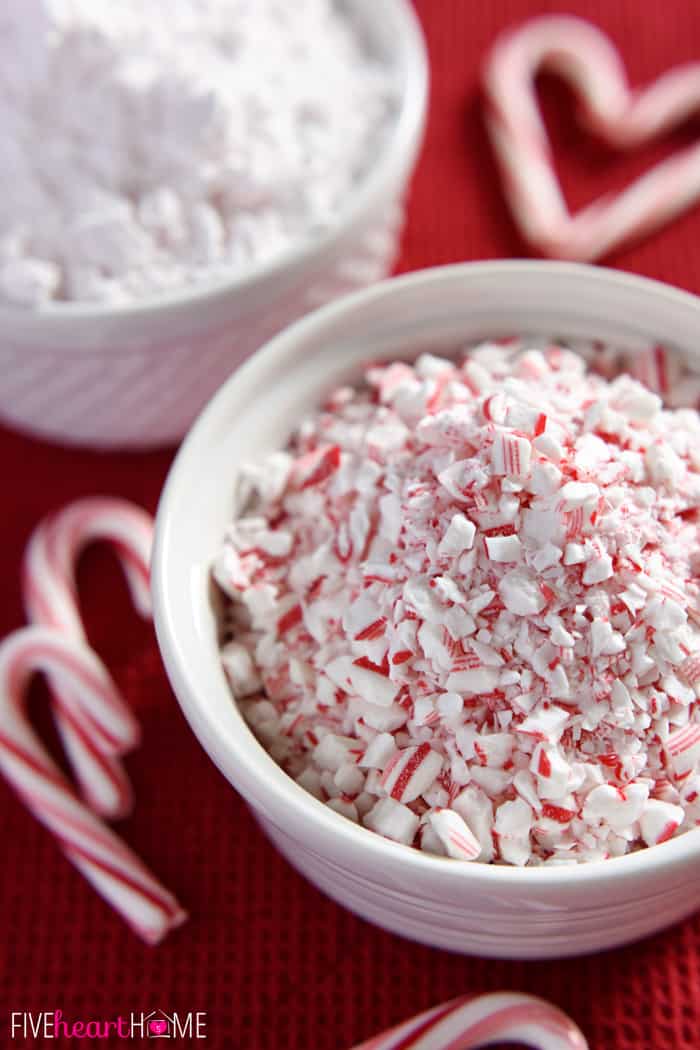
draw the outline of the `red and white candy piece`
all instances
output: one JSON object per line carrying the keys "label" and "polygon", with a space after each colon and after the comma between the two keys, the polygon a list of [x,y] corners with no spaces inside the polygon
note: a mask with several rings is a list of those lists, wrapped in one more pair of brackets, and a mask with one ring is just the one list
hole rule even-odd
{"label": "red and white candy piece", "polygon": [[548,256],[580,260],[595,260],[623,242],[649,233],[687,209],[700,196],[700,144],[681,150],[651,169],[618,194],[597,200],[573,216],[568,211],[553,164],[548,136],[538,107],[534,84],[537,74],[545,68],[564,77],[579,96],[582,116],[588,126],[615,148],[628,149],[644,144],[683,122],[700,104],[700,63],[691,63],[671,69],[644,90],[630,90],[620,56],[608,37],[588,22],[569,16],[542,16],[500,37],[492,49],[483,74],[488,108],[487,126],[501,169],[507,199],[523,237]]}
{"label": "red and white candy piece", "polygon": [[456,811],[447,809],[436,809],[429,815],[430,823],[445,849],[448,856],[460,860],[476,860],[481,853],[481,846],[479,841],[462,818]]}
{"label": "red and white candy piece", "polygon": [[391,797],[380,798],[367,814],[364,821],[365,825],[379,834],[398,842],[408,845],[412,843],[419,825],[419,817],[405,805]]}
{"label": "red and white candy piece", "polygon": [[381,777],[381,784],[388,796],[397,801],[403,803],[414,801],[427,790],[437,777],[442,767],[443,759],[427,742],[419,745],[405,748],[397,752],[388,763]]}
{"label": "red and white candy piece", "polygon": [[682,780],[697,768],[700,763],[700,725],[691,724],[669,735],[665,745],[665,749],[676,780]]}
{"label": "red and white candy piece", "polygon": [[700,698],[700,653],[696,652],[688,656],[679,667],[679,673],[695,691],[696,695]]}
{"label": "red and white candy piece", "polygon": [[588,1043],[578,1027],[567,1015],[551,1004],[534,996],[509,992],[500,992],[473,997],[463,996],[428,1010],[393,1028],[357,1046],[353,1050],[471,1050],[496,1043],[522,1042],[539,1050],[588,1050]]}
{"label": "red and white candy piece", "polygon": [[15,631],[0,644],[0,769],[38,820],[56,835],[65,853],[98,891],[147,943],[158,943],[168,931],[184,922],[186,914],[172,894],[161,885],[132,851],[88,809],[38,740],[27,719],[24,710],[26,687],[33,674],[43,671],[69,692],[80,711],[89,713],[102,708],[106,696],[116,703],[116,689],[103,665],[88,647],[54,631],[36,626]]}
{"label": "red and white candy piece", "polygon": [[492,448],[491,457],[492,468],[494,475],[499,476],[507,475],[517,477],[528,476],[531,458],[531,445],[528,439],[501,430],[496,435]]}
{"label": "red and white candy piece", "polygon": [[[78,643],[88,645],[80,613],[75,577],[78,560],[84,548],[94,541],[106,541],[114,547],[124,572],[135,607],[144,618],[150,617],[149,563],[153,529],[152,519],[146,512],[127,501],[109,498],[94,498],[77,501],[45,519],[35,530],[26,549],[23,566],[23,583],[25,607],[29,621],[60,631]],[[117,757],[133,749],[139,742],[139,726],[118,692],[96,698],[94,709],[86,710],[71,692],[54,675],[50,680],[54,699],[54,716],[63,744],[84,796],[95,811],[111,817],[122,816],[131,810],[132,796],[129,781]]]}
{"label": "red and white candy piece", "polygon": [[647,845],[656,845],[666,841],[672,837],[685,818],[685,813],[681,807],[660,799],[649,799],[645,804],[640,821],[640,826],[642,837]]}

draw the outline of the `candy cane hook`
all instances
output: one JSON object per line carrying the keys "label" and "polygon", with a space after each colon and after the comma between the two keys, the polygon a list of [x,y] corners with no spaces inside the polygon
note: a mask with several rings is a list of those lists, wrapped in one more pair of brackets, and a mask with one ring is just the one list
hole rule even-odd
{"label": "candy cane hook", "polygon": [[[127,501],[108,498],[79,500],[44,520],[35,530],[26,549],[23,566],[24,607],[31,622],[58,630],[80,643],[88,644],[79,608],[75,575],[78,561],[84,548],[94,541],[107,541],[115,548],[128,584],[133,603],[143,617],[150,617],[149,565],[153,525],[147,513]],[[82,709],[70,690],[51,680],[54,699],[54,716],[61,739],[85,798],[96,812],[112,817],[123,815],[130,811],[132,800],[131,787],[117,756],[133,749],[139,742],[139,727],[133,715],[116,692],[109,701],[111,719],[120,732],[118,746],[111,731],[104,732],[99,712]]]}
{"label": "candy cane hook", "polygon": [[498,1042],[520,1042],[540,1050],[588,1050],[588,1043],[580,1030],[566,1014],[544,1000],[525,994],[502,992],[474,997],[463,996],[429,1010],[357,1046],[353,1050],[471,1050]]}
{"label": "candy cane hook", "polygon": [[691,63],[674,68],[640,91],[630,89],[623,64],[612,42],[598,28],[575,16],[536,17],[498,37],[486,61],[483,77],[488,107],[486,124],[503,178],[505,192],[515,220],[525,238],[546,255],[588,261],[599,258],[623,242],[646,235],[689,207],[700,197],[700,145],[694,144],[656,165],[621,192],[595,201],[575,215],[569,213],[553,164],[546,129],[541,118],[534,87],[536,74],[545,67],[565,77],[577,93],[583,118],[588,126],[615,148],[628,149],[644,143],[679,124],[700,107],[700,63]]}
{"label": "candy cane hook", "polygon": [[64,852],[94,887],[144,940],[154,944],[186,919],[186,914],[177,901],[154,877],[133,852],[87,808],[41,744],[27,720],[24,708],[28,681],[36,672],[43,671],[63,689],[67,689],[81,712],[103,711],[106,696],[114,703],[117,698],[115,687],[99,659],[85,646],[57,632],[37,627],[29,627],[14,632],[0,644],[0,769],[38,820],[56,835]]}

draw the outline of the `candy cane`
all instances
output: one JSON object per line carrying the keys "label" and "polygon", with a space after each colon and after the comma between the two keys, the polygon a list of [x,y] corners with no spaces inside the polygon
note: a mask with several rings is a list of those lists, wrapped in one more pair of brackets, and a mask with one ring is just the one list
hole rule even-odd
{"label": "candy cane", "polygon": [[44,671],[63,688],[68,689],[81,714],[102,711],[105,698],[116,704],[118,699],[114,685],[102,664],[89,648],[55,631],[36,626],[15,631],[0,644],[0,769],[38,820],[56,835],[66,855],[100,893],[147,943],[157,943],[172,929],[185,921],[186,914],[172,895],[164,889],[132,851],[77,798],[71,786],[39,741],[26,719],[24,708],[27,682],[35,672]]}
{"label": "candy cane", "polygon": [[[61,631],[78,642],[86,645],[87,641],[79,610],[75,572],[82,549],[95,540],[105,540],[113,545],[119,557],[135,607],[143,617],[150,617],[149,564],[152,536],[152,518],[141,509],[123,500],[103,498],[79,500],[44,520],[34,531],[25,553],[23,568],[23,583],[25,607],[30,621]],[[131,750],[139,741],[139,726],[119,695],[100,698],[94,711],[84,710],[68,688],[60,687],[53,678],[54,716],[61,739],[85,798],[96,812],[112,817],[123,815],[130,811],[132,799],[130,784],[117,756]],[[98,709],[109,709],[110,724],[106,727]]]}
{"label": "candy cane", "polygon": [[619,194],[597,200],[574,216],[569,213],[552,162],[549,140],[539,110],[534,88],[535,77],[544,67],[566,78],[581,99],[582,115],[588,125],[614,147],[625,150],[645,143],[689,117],[700,106],[700,64],[686,64],[668,72],[641,92],[630,91],[621,59],[608,37],[581,18],[544,15],[499,38],[490,53],[484,70],[488,130],[501,170],[508,202],[523,236],[546,255],[579,260],[595,260],[622,242],[649,233],[689,207],[700,196],[700,145],[689,147],[660,163]]}
{"label": "candy cane", "polygon": [[495,993],[476,997],[464,996],[429,1010],[357,1046],[353,1050],[469,1050],[499,1042],[521,1042],[541,1050],[587,1050],[588,1044],[581,1031],[567,1015],[546,1001],[529,995],[514,993]]}

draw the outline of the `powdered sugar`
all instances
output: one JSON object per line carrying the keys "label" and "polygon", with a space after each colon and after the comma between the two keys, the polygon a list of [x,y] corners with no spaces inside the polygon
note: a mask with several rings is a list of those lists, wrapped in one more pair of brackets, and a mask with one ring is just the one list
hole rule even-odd
{"label": "powdered sugar", "polygon": [[[223,650],[234,692],[256,733],[289,774],[336,810],[397,841],[462,860],[527,864],[582,862],[614,856],[664,840],[700,822],[700,540],[698,531],[700,418],[694,410],[663,410],[660,399],[625,374],[609,380],[587,371],[583,358],[558,345],[481,344],[459,365],[426,354],[415,363],[370,367],[364,388],[335,391],[324,408],[302,422],[285,457],[266,462],[246,469],[240,516],[231,525],[214,574],[230,600],[229,627],[236,640]],[[250,695],[257,674],[262,684],[259,696]]]}
{"label": "powdered sugar", "polygon": [[0,158],[0,300],[33,308],[61,299],[121,303],[202,281],[243,273],[328,228],[380,150],[397,94],[389,68],[367,52],[359,34],[333,0],[148,0],[7,0],[0,6],[0,126],[4,143]]}

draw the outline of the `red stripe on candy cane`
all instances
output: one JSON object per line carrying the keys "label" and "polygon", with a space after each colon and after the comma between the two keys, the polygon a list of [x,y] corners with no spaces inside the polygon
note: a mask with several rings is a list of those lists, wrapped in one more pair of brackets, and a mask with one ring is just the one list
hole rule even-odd
{"label": "red stripe on candy cane", "polygon": [[171,929],[183,922],[186,916],[176,899],[160,884],[132,851],[97,818],[75,792],[38,740],[25,714],[26,690],[32,675],[42,671],[66,684],[82,709],[102,703],[105,693],[114,687],[99,660],[86,645],[46,628],[30,627],[13,633],[0,644],[0,769],[37,819],[56,835],[66,854],[98,891],[148,943],[157,943]]}
{"label": "red stripe on candy cane", "polygon": [[469,841],[462,835],[454,831],[450,833],[449,837],[452,843],[468,857],[475,857],[479,855],[480,849],[475,850],[473,843]]}
{"label": "red stripe on candy cane", "polygon": [[[83,550],[94,541],[107,542],[113,547],[124,571],[134,604],[142,616],[150,617],[149,566],[153,526],[151,517],[133,504],[118,499],[95,498],[77,501],[45,519],[35,530],[25,552],[22,575],[25,607],[31,622],[54,628],[86,647],[87,640],[80,613],[76,582],[76,568]],[[59,674],[48,677],[54,700],[54,716],[59,733],[84,796],[94,810],[109,816],[122,816],[130,811],[132,803],[131,787],[118,758],[136,746],[140,736],[137,722],[116,690],[108,694],[95,690],[102,700],[88,711],[66,686]]]}
{"label": "red stripe on candy cane", "polygon": [[290,609],[278,620],[277,629],[279,635],[283,635],[294,627],[302,623],[303,617],[303,613],[301,605],[297,604]]}
{"label": "red stripe on candy cane", "polygon": [[421,1014],[357,1046],[353,1050],[469,1050],[495,1042],[527,1042],[529,1046],[535,1038],[540,1050],[588,1050],[588,1044],[582,1032],[569,1017],[553,1005],[533,996],[516,993],[502,992],[473,997],[464,996]]}
{"label": "red stripe on candy cane", "polygon": [[[486,122],[512,214],[524,237],[544,254],[578,260],[595,260],[620,244],[645,235],[684,211],[700,197],[700,147],[696,144],[659,163],[618,194],[598,199],[575,215],[569,213],[553,164],[546,129],[541,117],[535,92],[536,75],[545,67],[565,78],[577,95],[586,125],[613,146],[624,150],[647,143],[685,120],[697,107],[700,97],[700,65],[692,62],[670,71],[643,90],[630,90],[620,56],[609,39],[594,26],[576,17],[544,15],[500,36],[489,55],[484,70],[484,87],[487,105]],[[666,379],[663,357],[653,363],[659,391],[663,392]]]}
{"label": "red stripe on candy cane", "polygon": [[390,794],[395,800],[400,801],[412,777],[425,759],[431,750],[429,743],[423,743],[418,746],[413,754],[410,755],[398,776],[396,781]]}
{"label": "red stripe on candy cane", "polygon": [[695,685],[700,683],[700,653],[694,653],[687,657],[679,667],[679,672],[690,684]]}
{"label": "red stripe on candy cane", "polygon": [[685,728],[670,735],[666,743],[666,749],[670,755],[677,756],[684,753],[700,742],[700,725],[693,725]]}
{"label": "red stripe on candy cane", "polygon": [[[405,1050],[416,1045],[416,1041],[422,1036],[429,1032],[436,1022],[453,1010],[453,1002],[441,1005],[416,1016],[388,1031],[384,1032],[355,1048],[352,1050]],[[402,1042],[396,1041],[402,1038]]]}
{"label": "red stripe on candy cane", "polygon": [[321,484],[337,471],[340,465],[341,453],[339,446],[335,445],[316,449],[297,460],[292,469],[291,482],[294,488],[301,490]]}
{"label": "red stripe on candy cane", "polygon": [[383,636],[387,622],[386,617],[381,617],[371,623],[355,635],[355,640],[360,641],[375,640]]}

